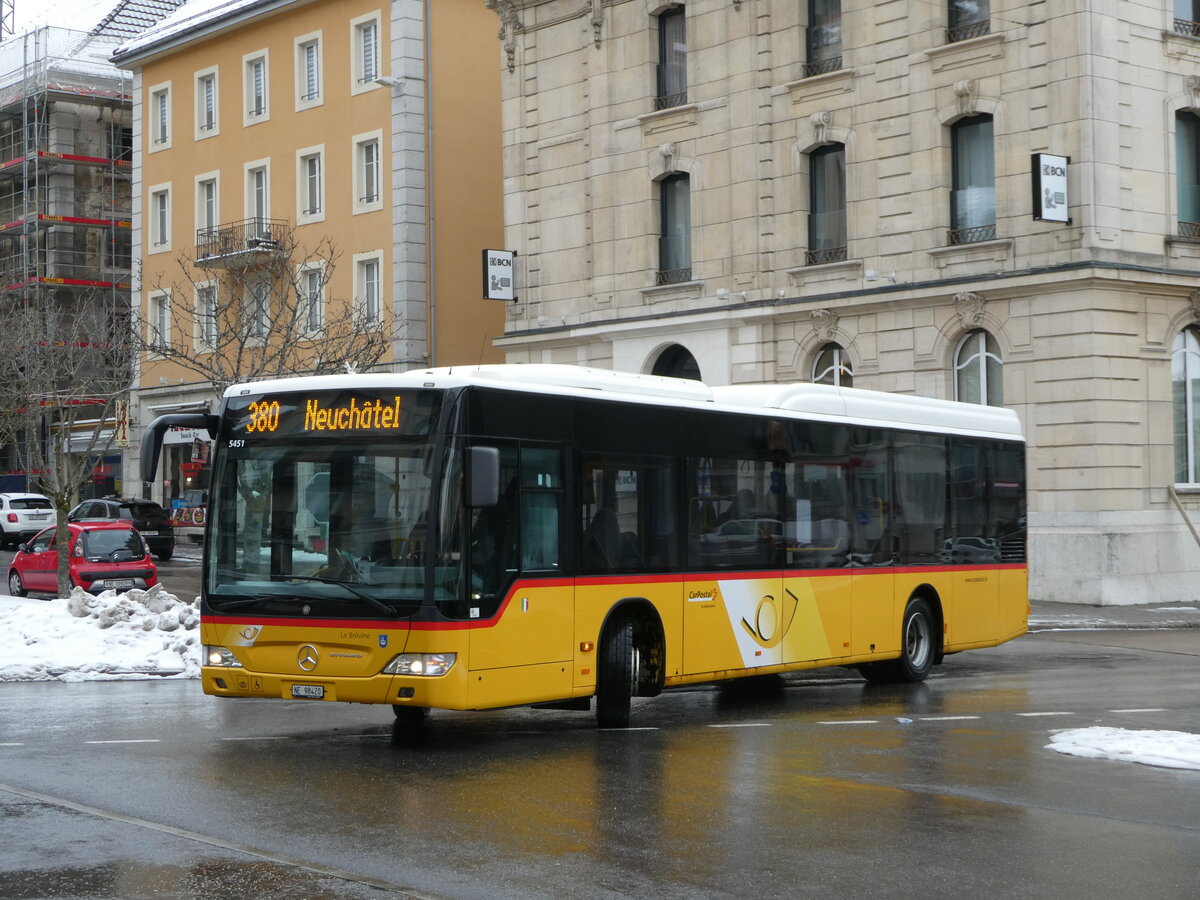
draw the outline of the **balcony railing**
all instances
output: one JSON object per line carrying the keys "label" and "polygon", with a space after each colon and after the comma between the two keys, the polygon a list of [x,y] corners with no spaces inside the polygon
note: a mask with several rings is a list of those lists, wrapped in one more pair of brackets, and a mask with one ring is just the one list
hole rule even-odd
{"label": "balcony railing", "polygon": [[811,61],[803,64],[803,77],[811,77],[841,70],[843,65],[842,56],[840,55],[833,57]]}
{"label": "balcony railing", "polygon": [[661,270],[656,273],[655,285],[668,285],[685,283],[690,281],[692,277],[692,270],[690,266],[682,268]]}
{"label": "balcony railing", "polygon": [[1193,240],[1200,240],[1200,223],[1184,221],[1180,220],[1178,224],[1178,236]]}
{"label": "balcony railing", "polygon": [[812,266],[845,261],[847,258],[847,246],[843,246],[814,249],[806,251],[806,266]]}
{"label": "balcony railing", "polygon": [[949,230],[947,234],[947,245],[954,245],[968,244],[992,240],[996,239],[996,224],[990,224]]}
{"label": "balcony railing", "polygon": [[1200,37],[1200,22],[1177,18],[1173,20],[1173,29],[1176,34],[1192,37]]}
{"label": "balcony railing", "polygon": [[288,226],[286,221],[254,217],[238,222],[224,224],[218,227],[196,230],[196,264],[203,266],[247,265],[252,264],[255,258],[264,254],[278,254],[281,250],[283,240]]}
{"label": "balcony railing", "polygon": [[986,35],[990,33],[990,20],[986,19],[980,21],[968,22],[951,26],[946,30],[946,43],[952,43],[959,42]]}

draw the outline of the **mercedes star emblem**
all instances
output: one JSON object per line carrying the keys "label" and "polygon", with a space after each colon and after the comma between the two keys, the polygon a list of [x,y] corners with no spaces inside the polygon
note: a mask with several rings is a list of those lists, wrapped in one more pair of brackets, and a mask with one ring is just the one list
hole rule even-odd
{"label": "mercedes star emblem", "polygon": [[306,672],[310,672],[314,670],[318,663],[318,651],[312,644],[306,644],[299,649],[297,658],[299,667]]}

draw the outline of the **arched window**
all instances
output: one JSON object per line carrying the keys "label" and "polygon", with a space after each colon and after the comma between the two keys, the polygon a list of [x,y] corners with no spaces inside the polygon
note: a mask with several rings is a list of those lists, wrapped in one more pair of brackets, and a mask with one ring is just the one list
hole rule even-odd
{"label": "arched window", "polygon": [[823,347],[814,362],[812,374],[812,382],[817,383],[848,387],[853,387],[853,374],[849,357],[841,346],[835,343],[829,343]]}
{"label": "arched window", "polygon": [[993,337],[985,330],[975,330],[966,335],[960,343],[955,355],[956,400],[964,402],[995,406],[1003,406],[1003,387],[1002,362],[998,345]]}
{"label": "arched window", "polygon": [[1172,357],[1172,397],[1175,456],[1175,482],[1182,484],[1200,484],[1200,375],[1200,330],[1189,327],[1178,335],[1174,343]]}
{"label": "arched window", "polygon": [[697,380],[701,380],[700,368],[694,356],[685,348],[679,345],[670,345],[660,354],[652,369],[652,374],[656,375]]}

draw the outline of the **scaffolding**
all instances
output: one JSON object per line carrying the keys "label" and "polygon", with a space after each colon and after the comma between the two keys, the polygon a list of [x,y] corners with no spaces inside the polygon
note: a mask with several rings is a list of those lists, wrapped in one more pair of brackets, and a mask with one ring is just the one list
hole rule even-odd
{"label": "scaffolding", "polygon": [[117,69],[108,61],[119,42],[114,38],[46,26],[0,44],[0,288],[8,298],[30,300],[42,294],[107,294],[114,310],[130,290],[132,195],[132,74]]}

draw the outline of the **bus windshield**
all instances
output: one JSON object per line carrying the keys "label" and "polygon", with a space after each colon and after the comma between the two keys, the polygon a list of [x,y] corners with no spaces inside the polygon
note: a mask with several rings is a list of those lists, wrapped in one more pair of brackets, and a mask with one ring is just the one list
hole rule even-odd
{"label": "bus windshield", "polygon": [[[416,428],[412,424],[385,435],[364,417],[345,429],[304,427],[304,397],[251,402],[254,411],[240,418],[236,409],[228,410],[214,486],[216,516],[210,516],[205,576],[206,598],[213,611],[373,618],[411,614],[426,598],[428,519],[438,470],[428,408]],[[319,409],[344,410],[350,401],[322,397]],[[438,556],[459,557],[447,547]]]}

